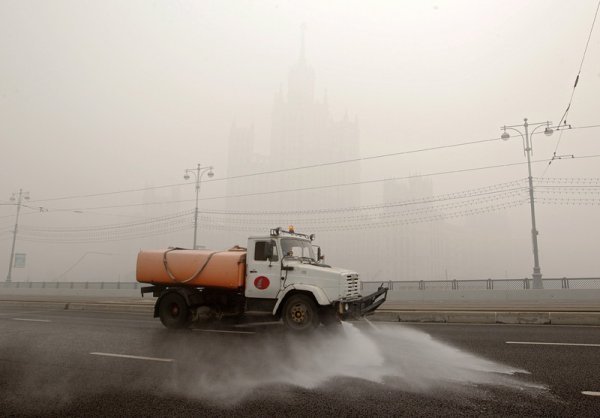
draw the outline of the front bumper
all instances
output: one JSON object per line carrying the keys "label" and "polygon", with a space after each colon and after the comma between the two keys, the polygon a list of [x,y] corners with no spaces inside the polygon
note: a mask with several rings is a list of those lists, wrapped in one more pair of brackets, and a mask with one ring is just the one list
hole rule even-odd
{"label": "front bumper", "polygon": [[346,318],[359,318],[371,314],[386,301],[388,288],[380,286],[377,291],[371,294],[352,301],[347,302],[348,304],[348,309],[344,316]]}

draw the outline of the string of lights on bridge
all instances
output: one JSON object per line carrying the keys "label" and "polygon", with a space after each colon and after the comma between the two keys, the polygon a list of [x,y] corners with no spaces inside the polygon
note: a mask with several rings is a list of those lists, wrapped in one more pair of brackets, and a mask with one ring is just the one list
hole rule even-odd
{"label": "string of lights on bridge", "polygon": [[[201,211],[200,224],[205,230],[246,231],[259,232],[272,225],[293,223],[316,232],[329,231],[347,231],[428,223],[506,210],[528,203],[527,189],[524,185],[526,178],[448,194],[376,205],[274,212]],[[45,227],[25,225],[20,226],[20,239],[31,242],[76,243],[106,242],[139,238],[172,233],[191,229],[193,211],[189,210],[172,214],[126,223],[79,227]],[[600,205],[600,197],[588,197],[584,195],[598,195],[600,191],[600,178],[536,178],[537,190],[536,202],[541,204],[558,205]],[[9,234],[11,230],[0,230],[0,235]],[[542,196],[549,193],[560,196]],[[338,213],[349,213],[343,217]]]}

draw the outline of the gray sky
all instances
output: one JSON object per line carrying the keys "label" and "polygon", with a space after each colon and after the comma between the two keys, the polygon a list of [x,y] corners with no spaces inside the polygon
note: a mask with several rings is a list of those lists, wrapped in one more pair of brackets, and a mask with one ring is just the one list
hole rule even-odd
{"label": "gray sky", "polygon": [[[286,84],[289,69],[298,57],[302,25],[306,24],[306,56],[316,75],[316,94],[327,95],[332,114],[339,119],[345,112],[359,120],[362,157],[500,136],[500,125],[521,123],[524,116],[533,121],[558,121],[568,103],[597,4],[596,0],[560,1],[256,1],[0,1],[0,161],[4,175],[0,179],[0,202],[4,203],[19,187],[29,191],[33,200],[182,182],[183,170],[199,163],[215,165],[216,178],[227,173],[227,140],[232,122],[254,125],[258,148],[268,147],[273,95]],[[599,222],[597,206],[540,207],[539,219],[546,275],[598,275],[600,268],[594,251]],[[525,161],[519,140],[383,159],[362,164],[362,180]],[[600,28],[595,27],[568,120],[573,126],[600,125]],[[526,177],[525,165],[502,169],[434,178],[436,195]],[[21,223],[56,226],[118,223],[141,213],[131,209],[116,209],[83,215],[48,213],[24,216]],[[57,275],[90,249],[23,244],[21,250],[30,254],[32,280],[44,270],[40,251],[62,258],[53,268]],[[599,155],[598,128],[564,133],[558,154]],[[545,175],[551,177],[600,177],[600,159],[555,161]],[[140,194],[36,203],[50,209],[88,207],[140,201]],[[527,275],[530,269],[527,209],[509,214],[513,227],[524,233],[516,274]],[[534,158],[550,158],[559,138],[535,137]],[[15,207],[0,206],[0,231],[11,227]],[[7,268],[10,235],[0,235],[0,269]],[[203,189],[204,196],[216,196],[223,192],[216,183]],[[366,189],[365,196],[377,200],[380,189]],[[193,188],[181,188],[181,198],[193,198]],[[534,176],[540,176],[546,165],[534,165]],[[178,210],[192,208],[191,203],[180,206]]]}

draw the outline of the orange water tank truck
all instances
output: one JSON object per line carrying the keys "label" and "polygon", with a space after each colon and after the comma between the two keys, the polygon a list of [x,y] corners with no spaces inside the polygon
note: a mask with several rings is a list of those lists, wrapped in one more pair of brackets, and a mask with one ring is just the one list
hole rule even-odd
{"label": "orange water tank truck", "polygon": [[307,332],[323,324],[329,326],[346,319],[360,317],[373,313],[387,298],[387,289],[382,287],[368,296],[361,296],[359,274],[349,269],[333,267],[324,263],[320,247],[313,245],[314,236],[297,233],[291,229],[273,228],[268,235],[248,237],[247,248],[237,246],[225,251],[195,250],[176,248],[157,250],[143,250],[138,253],[136,275],[137,282],[151,285],[141,289],[142,294],[151,293],[157,298],[154,313],[167,328],[184,328],[197,321],[220,319],[227,316],[241,319],[250,314],[270,320],[283,320],[285,327],[298,332]]}

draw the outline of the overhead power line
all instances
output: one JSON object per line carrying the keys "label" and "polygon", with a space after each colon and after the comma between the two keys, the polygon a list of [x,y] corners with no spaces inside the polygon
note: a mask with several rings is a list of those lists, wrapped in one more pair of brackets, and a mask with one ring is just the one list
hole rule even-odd
{"label": "overhead power line", "polygon": [[[210,197],[200,198],[199,201],[206,201],[233,198],[260,196],[294,192],[298,192],[314,190],[319,190],[368,184],[374,184],[391,181],[405,180],[413,178],[431,177],[444,175],[464,173],[522,165],[527,164],[527,162],[516,162],[510,163],[468,168],[464,169],[452,170],[415,175],[391,177],[387,178],[335,184],[288,189],[232,195],[223,195]],[[192,199],[185,200],[154,202],[88,207],[56,208],[48,208],[48,212],[67,212],[107,209],[172,204],[170,203],[192,202]],[[600,153],[595,155],[576,156],[572,159],[587,159],[600,157]],[[535,160],[530,163],[537,164],[549,161],[545,159],[543,160]]]}
{"label": "overhead power line", "polygon": [[[517,193],[507,193],[503,196],[485,196],[460,202],[432,207],[425,206],[400,212],[384,212],[376,214],[328,218],[324,219],[320,217],[294,220],[294,223],[315,231],[331,231],[361,229],[365,227],[375,227],[418,223],[438,221],[455,217],[466,216],[517,206],[528,200]],[[156,228],[137,231],[126,231],[122,233],[97,233],[59,234],[56,230],[52,233],[28,232],[23,235],[24,240],[34,242],[49,242],[60,244],[106,242],[138,238],[169,233],[190,228],[192,222],[188,222],[157,226]],[[250,222],[246,219],[223,219],[212,216],[204,216],[199,219],[203,229],[215,230],[258,231],[278,223],[282,219],[261,217]]]}
{"label": "overhead power line", "polygon": [[[317,232],[332,231],[349,231],[411,225],[435,222],[506,210],[527,204],[530,200],[526,192],[509,199],[496,199],[479,202],[485,203],[466,208],[462,206],[450,207],[448,211],[413,212],[403,214],[407,216],[388,216],[384,213],[380,216],[370,216],[364,219],[356,218],[349,219],[347,218],[333,219],[329,222],[323,222],[319,219],[296,219],[292,223],[300,228]],[[260,232],[278,222],[274,219],[266,219],[255,223],[241,222],[234,220],[224,220],[209,217],[202,220],[202,228],[208,230],[237,231]],[[546,205],[579,205],[583,206],[600,205],[600,198],[548,198],[540,197],[539,202]]]}
{"label": "overhead power line", "polygon": [[126,227],[119,229],[92,231],[48,231],[24,230],[22,234],[24,240],[38,242],[57,243],[55,244],[71,243],[106,242],[145,237],[157,235],[163,235],[171,232],[190,229],[192,226],[192,220],[190,216],[188,219],[182,218],[165,221],[151,225],[146,225],[134,228]]}
{"label": "overhead power line", "polygon": [[563,123],[568,124],[566,119],[571,107],[575,91],[578,85],[578,84],[589,44],[594,28],[600,7],[600,0],[599,0],[597,5],[592,23],[585,46],[582,57],[580,63],[578,71],[572,90],[570,98],[568,105],[563,114],[558,124],[560,127]]}
{"label": "overhead power line", "polygon": [[[558,124],[559,127],[563,125],[570,127],[567,122],[567,117],[571,108],[575,92],[579,82],[581,73],[589,45],[590,40],[592,36],[594,28],[600,7],[600,0],[599,0],[597,5],[592,23],[585,46],[580,63],[579,67],[572,89],[569,101],[567,106]],[[559,133],[559,137],[556,144],[552,159],[548,163],[546,169],[543,174],[544,175],[556,157],[562,138],[564,131],[561,129]]]}
{"label": "overhead power line", "polygon": [[526,188],[522,188],[517,190],[503,192],[499,194],[483,196],[446,203],[430,205],[421,205],[414,207],[405,207],[398,210],[384,210],[376,212],[366,213],[354,213],[344,216],[337,215],[324,217],[322,216],[315,217],[313,214],[310,218],[301,217],[295,218],[283,217],[279,215],[276,217],[267,217],[256,215],[252,217],[236,218],[217,216],[207,217],[212,222],[217,223],[243,225],[259,224],[260,225],[272,225],[289,224],[300,225],[308,223],[311,225],[356,223],[368,221],[380,221],[384,219],[412,218],[424,215],[438,215],[459,209],[471,208],[480,206],[483,204],[505,201],[511,199],[525,197]]}
{"label": "overhead power line", "polygon": [[102,225],[78,227],[42,227],[22,225],[21,228],[24,231],[38,231],[67,233],[86,232],[103,231],[129,228],[142,227],[163,222],[165,222],[176,219],[188,217],[193,214],[193,210],[188,210],[186,211],[152,218],[148,218],[135,222],[131,222],[115,224]]}
{"label": "overhead power line", "polygon": [[58,240],[54,237],[24,236],[20,239],[24,241],[41,243],[62,244],[76,244],[97,243],[119,241],[171,234],[172,233],[191,229],[194,226],[190,220],[189,224],[184,224],[172,226],[165,228],[142,232],[134,234],[120,235],[111,235],[95,237],[77,237]]}
{"label": "overhead power line", "polygon": [[[231,212],[203,214],[199,220],[204,229],[214,230],[259,231],[276,224],[289,223],[316,231],[339,231],[434,222],[512,208],[528,202],[527,187],[516,187],[525,180],[520,180],[447,194],[387,204],[303,211],[273,212]],[[39,227],[22,225],[23,240],[32,242],[64,244],[109,242],[167,234],[191,228],[191,211],[187,211],[128,223],[90,226],[86,227]],[[535,202],[553,205],[576,205],[587,206],[600,204],[600,178],[548,178],[539,180]],[[349,212],[341,217],[338,212]]]}
{"label": "overhead power line", "polygon": [[[272,174],[316,168],[370,160],[417,153],[444,149],[489,142],[501,140],[499,137],[490,139],[478,140],[446,145],[429,147],[412,150],[403,151],[356,158],[294,167],[281,169],[258,172],[213,179],[204,180],[204,183],[215,182]],[[82,198],[94,197],[142,191],[180,186],[193,184],[194,183],[178,183],[166,185],[145,187],[141,188],[81,195],[75,195],[35,200],[41,202]]]}
{"label": "overhead power line", "polygon": [[[420,178],[472,172],[492,169],[503,168],[514,166],[527,164],[526,160],[525,162],[518,162],[485,166],[467,168],[463,169],[452,170],[405,176],[399,176],[380,179],[335,184],[300,188],[251,193],[246,194],[228,195],[202,198],[198,200],[204,201],[231,198],[248,197],[283,193],[292,192],[296,192],[312,190],[318,190],[367,184],[372,184],[392,181],[405,180],[413,178]],[[599,158],[600,154],[596,155],[591,155],[576,157],[573,159],[578,159]],[[531,161],[532,165],[547,162],[548,159]]]}
{"label": "overhead power line", "polygon": [[[335,208],[314,208],[309,210],[287,211],[280,212],[248,211],[244,212],[236,211],[200,211],[204,215],[246,216],[295,215],[321,215],[326,213],[349,212],[364,212],[376,210],[395,209],[407,206],[424,205],[431,205],[436,203],[461,199],[471,199],[501,193],[523,190],[523,187],[516,187],[526,179],[520,179],[510,182],[502,183],[446,194],[394,202],[388,202],[376,205],[370,205]],[[193,214],[193,210],[185,211],[141,220],[133,222],[87,226],[75,226],[49,227],[25,225],[21,227],[24,232],[43,233],[90,233],[115,230],[123,230],[131,228],[142,227],[162,223],[176,219],[188,217]]]}
{"label": "overhead power line", "polygon": [[[198,201],[204,201],[257,196],[294,192],[308,191],[313,190],[319,190],[368,184],[375,184],[390,181],[407,180],[405,179],[428,177],[469,172],[520,165],[526,164],[526,162],[517,162],[513,163],[454,170],[415,175],[391,177],[387,178],[361,181],[344,183],[288,189],[232,195],[225,195],[201,198]],[[189,202],[193,200],[181,200],[170,202],[153,202],[133,204],[115,205],[91,207],[65,208],[48,209],[49,212],[74,211],[79,210],[83,211],[88,210],[109,209],[129,207],[155,205],[162,205],[170,203]],[[532,163],[546,162],[547,160],[532,161]]]}
{"label": "overhead power line", "polygon": [[[218,182],[251,177],[310,169],[378,159],[396,156],[413,154],[459,147],[484,143],[495,142],[501,140],[501,138],[492,138],[490,139],[476,140],[446,145],[428,147],[411,150],[402,151],[355,158],[288,168],[251,173],[220,178],[208,179],[203,181],[203,183]],[[154,186],[88,194],[73,195],[32,200],[31,202],[45,202],[107,196],[112,195],[138,192],[182,186],[192,185],[195,183],[184,182],[164,185]],[[596,128],[600,128],[600,124],[578,127],[572,127],[571,130]]]}
{"label": "overhead power line", "polygon": [[[299,216],[309,215],[313,219],[302,219],[303,222],[309,221],[313,224],[327,224],[343,222],[360,222],[390,218],[404,217],[472,206],[487,202],[502,200],[523,192],[524,187],[513,187],[524,179],[504,183],[448,194],[397,202],[391,202],[378,206],[372,205],[368,206],[332,209],[336,212],[346,211],[352,214],[340,217],[330,209],[316,209],[307,213],[298,212]],[[46,227],[22,225],[22,234],[27,240],[62,243],[110,241],[157,234],[177,228],[189,226],[191,211],[145,219],[135,222],[116,224],[85,226]],[[201,222],[244,224],[264,223],[273,224],[289,220],[289,212],[275,218],[270,214],[255,212],[245,214],[244,219],[238,214],[221,214],[201,217]],[[326,210],[336,217],[322,217]],[[378,209],[377,213],[372,211]]]}
{"label": "overhead power line", "polygon": [[452,193],[421,198],[383,203],[373,205],[353,206],[337,208],[315,208],[303,210],[269,211],[230,211],[208,210],[201,210],[201,214],[216,215],[248,216],[291,215],[304,215],[346,212],[369,211],[387,209],[392,209],[405,206],[424,205],[447,201],[488,195],[523,189],[523,187],[509,187],[512,186],[518,186],[519,183],[524,183],[525,179],[521,179],[515,181]]}
{"label": "overhead power line", "polygon": [[[258,172],[213,179],[204,180],[203,183],[216,182],[242,178],[254,177],[264,175],[303,170],[350,163],[402,155],[452,148],[483,143],[501,140],[501,138],[490,138],[492,139],[477,140],[439,146],[427,147],[413,150],[401,151],[393,153],[389,153],[343,160],[294,167],[281,169]],[[79,195],[75,195],[35,200],[38,202],[43,202],[105,196],[110,195],[136,192],[187,185],[192,185],[193,183],[184,182],[186,183],[178,183],[140,188],[98,193]]]}
{"label": "overhead power line", "polygon": [[[383,220],[377,219],[373,222],[341,222],[336,224],[322,225],[308,221],[304,221],[296,224],[303,229],[319,232],[328,231],[348,231],[378,228],[431,222],[442,221],[448,219],[469,216],[506,209],[522,205],[528,202],[528,198],[524,197],[501,203],[492,203],[485,206],[455,211],[448,213],[433,213],[428,215],[416,214],[418,216],[412,216],[391,220]],[[271,224],[257,224],[253,226],[246,224],[237,225],[239,224],[217,222],[206,222],[201,226],[205,229],[214,230],[259,232]]]}

